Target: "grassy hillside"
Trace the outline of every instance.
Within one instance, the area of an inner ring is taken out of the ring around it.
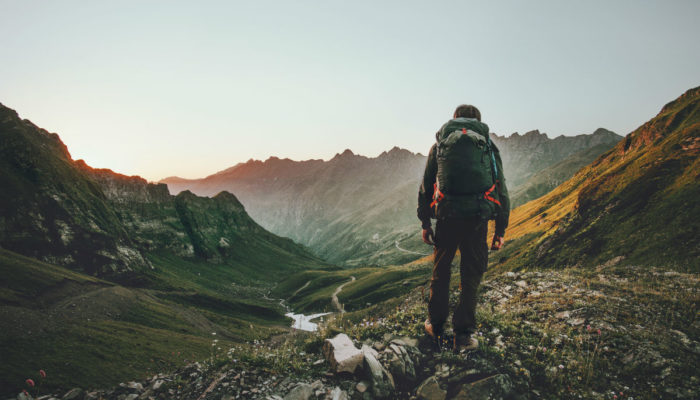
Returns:
[[[612,149],[551,192],[514,210],[507,234],[510,240],[528,238],[513,244],[506,255],[502,256],[497,264],[502,270],[539,265],[560,267],[578,265],[587,266],[622,256],[631,262],[647,265],[671,265],[681,270],[699,271],[700,246],[696,240],[700,226],[700,201],[699,169],[700,151],[700,87],[688,91],[676,100],[664,106],[659,114],[633,132]]]
[[[275,302],[266,301],[245,291],[232,286],[227,292],[209,289],[193,281],[186,287],[167,287],[167,280],[160,289],[129,288],[0,249],[0,316],[3,328],[0,332],[0,347],[3,361],[0,365],[0,386],[2,394],[20,391],[26,377],[34,377],[39,369],[45,369],[49,375],[46,384],[49,389],[113,385],[121,381],[138,378],[161,370],[173,368],[189,360],[206,358],[212,351],[212,340],[217,338],[224,342],[250,340],[283,331],[287,323],[282,310]]]

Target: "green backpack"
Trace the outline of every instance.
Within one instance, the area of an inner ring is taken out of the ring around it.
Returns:
[[[437,176],[434,193],[434,200],[430,207],[435,207],[435,213],[438,218],[453,217],[472,217],[478,215],[485,219],[493,219],[497,215],[500,205],[496,188],[498,170],[494,154],[494,147],[488,135],[488,126],[474,119],[462,118],[456,118],[446,123],[437,134]]]

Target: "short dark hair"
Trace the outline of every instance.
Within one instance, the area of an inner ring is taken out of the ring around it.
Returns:
[[[471,105],[464,104],[459,106],[455,109],[454,118],[474,118],[481,122],[481,115],[479,110],[475,106]]]

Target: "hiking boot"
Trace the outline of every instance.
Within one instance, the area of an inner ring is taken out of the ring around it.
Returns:
[[[461,333],[456,333],[454,337],[453,351],[456,353],[474,350],[478,348],[479,343],[477,339],[473,337],[469,334]]]
[[[439,352],[442,350],[441,345],[443,331],[442,333],[442,327],[434,326],[427,318],[424,324],[426,334],[431,338],[434,346],[435,350]]]

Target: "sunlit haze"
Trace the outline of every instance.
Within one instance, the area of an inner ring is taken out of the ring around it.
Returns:
[[[287,157],[294,159],[329,158],[347,148],[371,157],[397,146],[425,154],[434,139],[434,133],[460,103],[476,104],[492,131],[502,135],[538,129],[552,136],[590,133],[600,126],[625,135],[653,116],[667,102],[700,83],[700,1],[514,1],[510,2],[312,1],[188,1],[0,1],[0,102],[39,126],[60,135],[75,159],[84,158],[91,166],[156,180],[169,176],[202,177],[252,158]]]

